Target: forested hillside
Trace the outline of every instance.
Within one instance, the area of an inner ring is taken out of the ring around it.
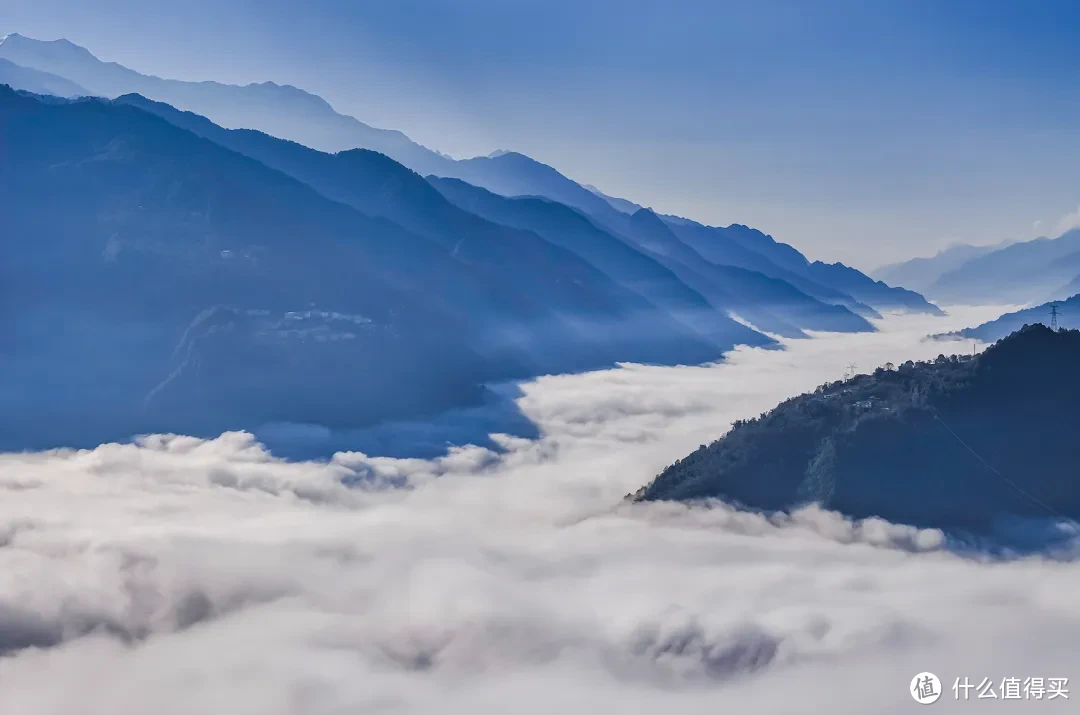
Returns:
[[[641,500],[689,500],[718,497],[756,509],[780,510],[815,501],[856,518],[879,516],[898,523],[982,531],[1005,515],[1080,517],[1080,443],[1075,438],[1076,414],[1080,404],[1080,377],[1074,368],[1080,358],[1080,330],[1053,331],[1042,325],[1030,325],[1000,341],[978,356],[940,356],[934,361],[880,367],[871,374],[819,387],[816,391],[787,400],[758,418],[737,422],[726,436],[676,462],[634,496]]]

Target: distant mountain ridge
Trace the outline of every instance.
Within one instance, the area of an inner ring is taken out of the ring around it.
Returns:
[[[1037,306],[1006,314],[978,326],[970,327],[951,334],[979,340],[986,343],[992,343],[1028,325],[1040,324],[1047,326],[1051,326],[1051,303],[1045,303]],[[1066,300],[1053,302],[1057,307],[1057,322],[1059,327],[1069,329],[1080,329],[1080,291]]]
[[[826,264],[820,261],[815,261],[807,266],[807,272],[823,284],[832,286],[849,294],[864,302],[881,308],[939,315],[945,315],[937,306],[929,302],[920,294],[907,289],[889,286],[884,281],[876,281],[862,273],[841,263]]]
[[[600,227],[584,214],[563,204],[541,197],[509,198],[459,180],[431,176],[427,179],[449,199],[464,209],[505,225],[533,231],[547,240],[577,253],[620,282],[638,292],[705,336],[722,345],[732,340],[750,345],[770,343],[726,315],[733,306],[715,300],[711,302],[698,291],[691,288],[658,257],[648,255]]]
[[[1029,304],[1064,299],[1080,291],[1080,229],[1073,229],[1055,237],[1041,237],[1026,241],[1006,242],[993,246],[957,246],[946,250],[931,258],[921,258],[879,269],[874,276],[907,281],[908,286],[915,286],[936,301],[952,304]]]
[[[1073,229],[1056,238],[1041,238],[1011,245],[973,259],[940,277],[931,289],[933,294],[954,302],[969,301],[1009,303],[1023,303],[1050,298],[1054,292],[1067,284],[1078,275],[1077,267],[1066,259],[1080,253],[1080,229]]]
[[[199,117],[139,98],[62,100],[24,95],[0,86],[0,130],[6,141],[0,180],[6,235],[34,238],[0,242],[0,285],[4,290],[4,390],[0,390],[2,448],[86,445],[148,431],[211,434],[273,421],[300,421],[347,428],[478,402],[483,382],[599,367],[619,361],[696,363],[718,359],[729,346],[709,341],[577,256],[529,232],[490,223],[447,202],[429,183],[381,154],[359,150],[331,156],[252,131],[225,130]],[[247,143],[284,172],[167,121],[150,107],[223,142]],[[358,210],[348,203],[410,219],[414,231]],[[741,335],[760,345],[769,340],[740,325]],[[343,193],[333,201],[308,183]]]
[[[75,83],[62,77],[35,69],[23,67],[5,59],[0,59],[0,83],[15,87],[39,94],[46,94],[67,98],[92,94]]]
[[[958,268],[969,261],[1005,247],[1008,242],[995,245],[979,246],[960,244],[943,249],[932,257],[919,257],[881,267],[871,272],[870,277],[892,285],[901,285],[924,294],[928,292],[942,275]]]
[[[167,79],[143,74],[113,62],[102,62],[88,50],[66,40],[40,41],[13,32],[0,43],[0,57],[22,66],[48,72],[71,80],[95,95],[110,98],[135,93],[209,116],[218,123],[231,128],[257,128],[283,138],[295,138],[312,147],[333,151],[362,147],[373,149],[392,156],[396,154],[407,155],[410,160],[438,162],[444,160],[440,155],[412,142],[402,132],[373,128],[351,117],[337,113],[323,98],[292,86],[267,82],[237,86],[210,81],[194,82]]]
[[[206,119],[135,95],[126,95],[114,101],[133,104],[170,121],[303,180],[330,197],[350,204],[370,215],[385,216],[406,227],[460,249],[463,240],[474,241],[497,228],[454,211],[417,175],[381,156],[358,150],[328,155],[251,130],[224,130]],[[763,340],[725,316],[732,311],[765,329],[789,337],[800,337],[802,327],[817,330],[872,330],[872,326],[863,320],[842,317],[846,311],[830,304],[821,304],[781,281],[726,264],[714,265],[680,241],[654,213],[643,209],[625,223],[626,233],[640,243],[643,217],[649,217],[647,233],[663,239],[660,261],[678,260],[677,272],[709,294],[713,315],[704,317],[679,311],[679,315],[725,350],[737,343],[761,344]],[[503,210],[494,216],[483,214],[497,223],[536,231],[547,240],[575,252],[575,246],[559,234],[519,220]],[[530,158],[504,151],[495,159],[532,162]],[[548,166],[545,170],[552,178],[577,187]],[[752,251],[744,251],[761,263],[771,266],[765,258]],[[606,231],[599,220],[592,234]],[[495,196],[489,196],[486,202],[489,208]],[[652,330],[662,330],[662,320]],[[702,273],[707,283],[699,282]],[[618,242],[613,234],[608,240]]]
[[[450,203],[425,179],[382,155],[360,149],[328,155],[251,130],[225,130],[202,117],[130,94],[114,101],[137,106],[182,127],[306,182],[330,198],[347,203],[372,216],[382,216],[432,239],[456,255],[497,261],[499,274],[487,279],[488,284],[509,281],[507,292],[521,291],[549,307],[560,308],[552,288],[532,283],[535,272],[544,269],[547,262],[525,257],[519,261],[506,250],[511,246],[548,246],[549,252],[568,251],[556,262],[565,274],[572,265],[580,271],[592,270],[594,264],[578,260],[580,251],[557,234],[542,232],[547,244],[528,226],[505,221],[493,222]],[[729,324],[721,341],[712,330],[713,347],[703,344],[686,325],[674,323],[663,305],[659,311],[631,281],[625,293],[609,296],[625,307],[633,307],[637,317],[632,319],[641,337],[651,336],[667,349],[684,342],[687,349],[676,362],[702,362],[715,358],[738,343],[765,344],[770,340],[740,325],[702,301],[701,309],[714,313],[712,320]],[[599,296],[576,306],[567,306],[568,312],[584,314],[604,304],[605,297]],[[619,349],[626,356],[637,353],[640,359],[649,359],[640,351],[619,348],[620,338],[610,335],[614,355]],[[562,292],[582,281],[568,276]],[[670,351],[666,360],[657,352],[652,359],[658,362],[671,362]],[[598,262],[601,270],[612,268],[607,263]],[[610,272],[601,279],[599,274],[592,281],[606,280]],[[585,258],[595,258],[594,254],[585,253]]]
[[[291,86],[267,82],[239,87],[215,82],[187,82],[144,75],[115,63],[103,62],[87,50],[65,40],[39,41],[14,33],[0,42],[0,58],[75,81],[90,93],[112,98],[134,93],[200,114],[225,127],[258,129],[273,136],[295,140],[313,148],[329,152],[362,148],[384,154],[423,175],[457,178],[506,196],[530,195],[547,197],[583,212],[616,234],[627,234],[629,216],[639,205],[588,189],[562,175],[552,167],[513,151],[500,151],[486,157],[456,160],[417,144],[399,131],[373,128],[349,116],[337,113],[324,99]],[[733,245],[740,244],[767,259],[728,263],[792,283],[800,290],[824,302],[844,306],[864,316],[876,317],[872,302],[821,283],[802,269],[808,262],[797,250],[746,227],[734,225],[719,230]],[[933,311],[898,293],[887,300],[889,309],[898,306]],[[669,222],[699,225],[686,220],[668,217]]]
[[[843,332],[874,330],[866,320],[843,306],[824,303],[806,294],[786,281],[768,276],[760,272],[725,263],[711,262],[676,236],[671,227],[649,209],[640,209],[629,219],[628,234],[640,248],[657,257],[686,282],[709,298],[730,306],[737,314],[765,330],[789,337],[800,337],[802,328],[814,330]]]

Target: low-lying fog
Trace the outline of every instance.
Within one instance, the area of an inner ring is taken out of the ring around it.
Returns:
[[[211,441],[161,436],[84,451],[0,456],[0,713],[16,715],[339,715],[359,713],[519,714],[582,713],[901,713],[918,707],[907,692],[913,674],[935,671],[946,687],[937,709],[991,708],[985,701],[953,702],[954,678],[1080,677],[1080,568],[1074,562],[1030,557],[1006,562],[953,554],[938,534],[880,522],[852,524],[835,514],[811,509],[774,521],[716,506],[630,505],[620,501],[667,464],[724,432],[734,419],[757,415],[785,398],[841,376],[852,361],[860,371],[973,347],[919,340],[925,335],[979,323],[1001,311],[962,308],[946,318],[892,317],[873,335],[832,335],[788,343],[787,351],[739,350],[723,365],[688,368],[627,367],[588,374],[544,378],[521,386],[520,410],[538,426],[538,439],[502,438],[503,453],[471,446],[434,460],[375,458],[344,452],[328,462],[288,462],[273,457],[246,434],[228,434]],[[1004,703],[1001,708],[1068,713],[1080,691],[1069,700]]]

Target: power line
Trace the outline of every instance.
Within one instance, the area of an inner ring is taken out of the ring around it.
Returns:
[[[1017,484],[996,469],[955,433],[941,417],[933,407],[929,407],[936,419],[952,436],[984,465],[1010,486],[1034,504],[1044,509],[1054,516],[1064,519],[1068,518],[1055,510],[1023,489]]]

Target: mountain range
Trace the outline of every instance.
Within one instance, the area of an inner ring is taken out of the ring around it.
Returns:
[[[937,301],[948,304],[1029,304],[1064,299],[1080,291],[1080,229],[1072,229],[1055,238],[1043,237],[1021,242],[1009,242],[992,246],[957,246],[942,252],[931,258],[919,258],[900,264],[885,267],[874,272],[874,276],[890,281],[904,281],[905,285],[914,287]]]
[[[983,535],[992,534],[1013,517],[1080,517],[1080,492],[1074,487],[1080,447],[1072,435],[1080,394],[1080,381],[1072,368],[1080,357],[1080,330],[1052,331],[1044,325],[1030,325],[1000,340],[980,355],[940,356],[933,361],[878,368],[875,373],[821,386],[816,391],[789,399],[758,418],[736,422],[728,434],[671,465],[633,496],[636,500],[690,501],[719,498],[759,511],[786,511],[812,502],[859,519],[878,517],[892,522]]]
[[[808,330],[867,331],[878,309],[936,312],[920,295],[881,284],[848,267],[811,262],[795,249],[747,226],[711,227],[652,211],[579,185],[550,167],[513,151],[459,162],[414,144],[401,133],[370,128],[302,90],[267,83],[242,87],[159,79],[104,61],[66,41],[40,42],[11,34],[0,45],[0,73],[25,92],[0,87],[0,193],[9,240],[0,242],[4,335],[0,350],[11,389],[2,392],[4,448],[91,444],[149,430],[207,434],[283,420],[350,428],[479,402],[486,382],[600,367],[623,361],[689,365],[718,359],[736,344],[774,345],[768,332],[798,339]],[[274,134],[323,137],[314,148]],[[159,95],[154,99],[127,91],[134,87]],[[208,107],[208,118],[183,107]]]
[[[964,244],[954,244],[929,257],[916,257],[903,262],[886,265],[871,272],[870,277],[894,285],[901,285],[921,293],[927,293],[944,274],[956,269],[973,259],[1004,247],[1009,244],[1003,243],[998,245],[979,246]]]
[[[1080,292],[1064,301],[1044,304],[1018,311],[1010,312],[988,322],[953,333],[951,336],[959,336],[979,340],[986,343],[992,343],[1028,325],[1040,324],[1050,326],[1052,322],[1052,306],[1056,306],[1058,327],[1069,329],[1080,329]]]
[[[112,62],[103,62],[86,49],[65,40],[39,41],[13,32],[0,43],[0,57],[25,68],[63,78],[86,89],[68,94],[91,94],[112,98],[133,93],[205,116],[222,127],[255,129],[329,153],[361,148],[381,153],[423,175],[456,178],[499,194],[542,196],[577,209],[614,234],[629,233],[628,218],[641,206],[591,190],[566,177],[552,167],[517,152],[501,151],[486,157],[457,160],[417,144],[399,131],[373,128],[335,110],[322,98],[291,86],[268,82],[239,86],[210,82],[188,82],[145,75]],[[828,303],[843,305],[866,317],[876,317],[869,301],[832,288],[814,276],[809,261],[796,250],[748,227],[736,225],[717,230],[677,217],[663,217],[670,225],[723,232],[729,243],[748,247],[742,258],[730,254],[718,262],[753,270],[791,283],[810,296]],[[887,309],[936,310],[932,305],[915,301],[899,290],[881,305]],[[35,87],[16,84],[12,87],[41,93]],[[878,291],[889,292],[883,284]]]

